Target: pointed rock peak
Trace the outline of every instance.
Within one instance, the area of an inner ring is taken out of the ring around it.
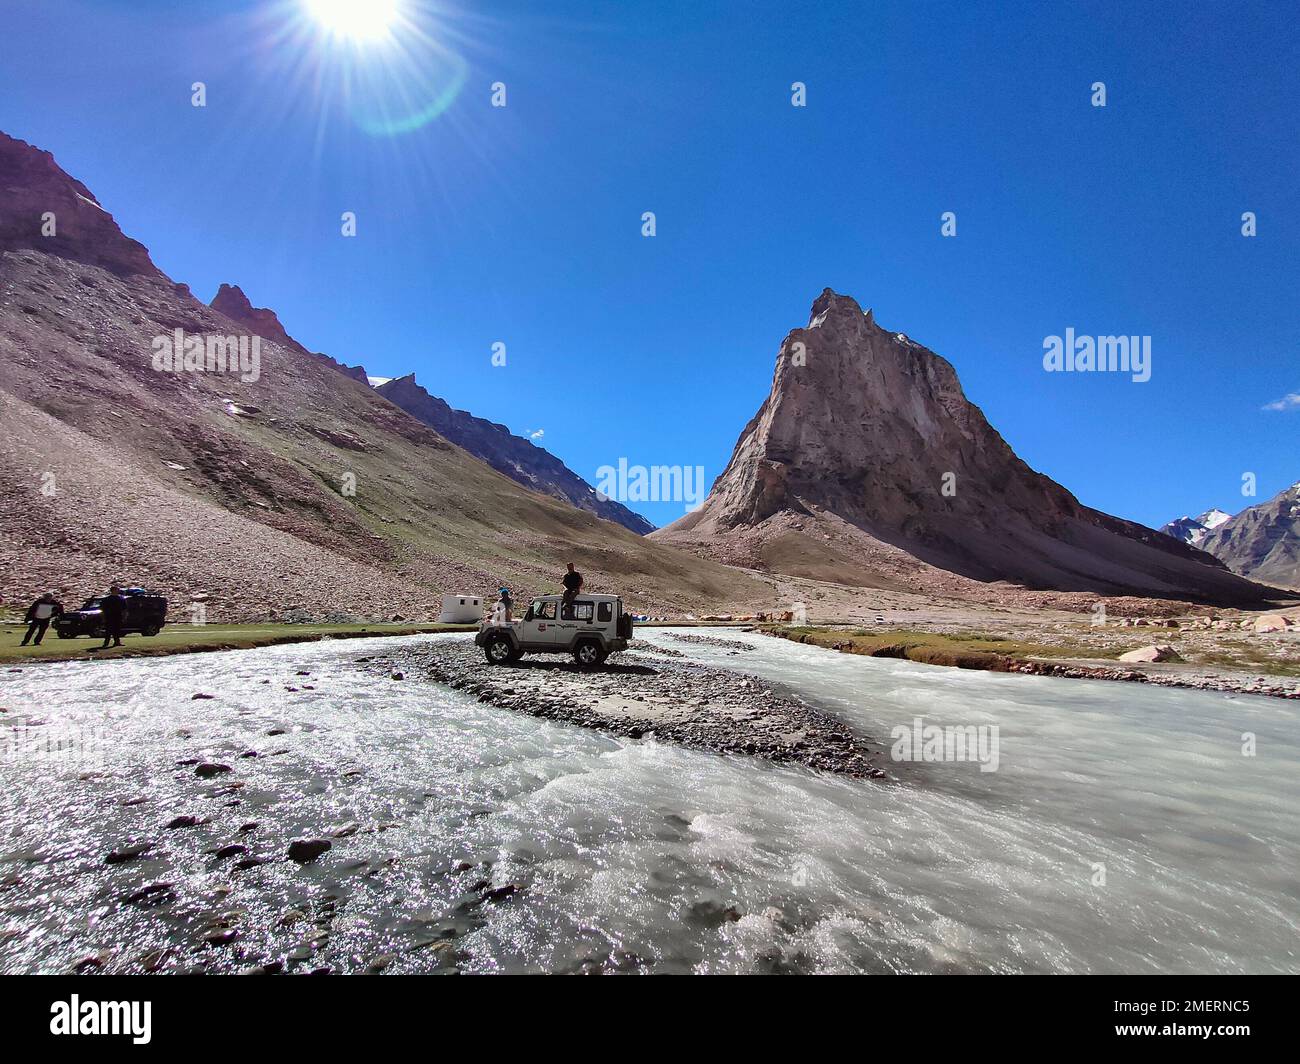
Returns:
[[[246,295],[239,286],[222,283],[210,306],[224,313],[229,314],[231,310],[241,310],[250,311],[254,309]]]
[[[859,318],[865,317],[869,323],[875,323],[870,308],[864,312],[858,302],[851,296],[838,294],[828,287],[814,300],[810,313],[809,328],[817,327],[830,316],[846,315]]]
[[[376,385],[376,390],[385,397],[400,396],[412,397],[420,396],[432,398],[426,390],[416,382],[416,373],[412,372],[405,375],[387,380]]]
[[[289,335],[272,309],[254,307],[240,286],[223,283],[210,303],[212,309],[245,326],[255,333],[273,342],[307,353],[307,349]]]
[[[254,307],[242,289],[237,285],[222,283],[210,304],[212,308],[237,320],[244,321],[255,317],[278,322],[278,316],[271,309]]]

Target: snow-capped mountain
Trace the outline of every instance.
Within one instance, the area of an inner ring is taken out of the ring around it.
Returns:
[[[1169,523],[1158,530],[1193,546],[1199,546],[1209,533],[1231,519],[1231,515],[1217,508],[1213,508],[1195,517],[1184,516]]]

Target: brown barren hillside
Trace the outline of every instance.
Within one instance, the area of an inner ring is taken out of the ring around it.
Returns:
[[[48,154],[0,133],[0,486],[8,503],[0,520],[0,594],[19,603],[52,586],[71,600],[118,580],[154,586],[179,602],[195,592],[209,592],[213,617],[248,620],[297,608],[315,615],[428,616],[444,591],[489,592],[505,582],[525,593],[553,588],[567,559],[586,571],[589,587],[621,592],[640,608],[720,608],[762,603],[771,596],[766,582],[644,538],[509,480],[312,353],[261,338],[257,373],[156,370],[160,338],[238,336],[242,329],[157,271],[143,246],[126,238],[86,188],[65,174]],[[57,218],[57,239],[42,236],[42,217],[49,211]]]

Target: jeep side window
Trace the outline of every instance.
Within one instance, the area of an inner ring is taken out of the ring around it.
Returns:
[[[598,604],[598,622],[605,623],[612,621],[613,617],[613,604],[609,602],[602,602]]]
[[[534,619],[543,620],[554,620],[556,616],[556,603],[553,601],[535,603],[533,609],[534,615]]]
[[[589,601],[581,601],[563,605],[561,619],[590,623],[593,616],[593,603]]]

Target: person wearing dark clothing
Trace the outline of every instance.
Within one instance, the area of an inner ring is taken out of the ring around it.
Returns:
[[[562,580],[564,589],[562,604],[570,604],[582,588],[584,582],[581,573],[575,570],[574,566],[571,561],[567,566],[567,571]]]
[[[121,646],[126,606],[125,598],[121,594],[119,586],[115,584],[110,589],[109,594],[101,600],[100,606],[104,627],[104,642],[100,649],[108,648],[112,639],[112,646]]]
[[[26,646],[30,641],[39,646],[52,620],[64,611],[52,593],[46,593],[33,602],[23,621],[29,626],[21,645]]]

